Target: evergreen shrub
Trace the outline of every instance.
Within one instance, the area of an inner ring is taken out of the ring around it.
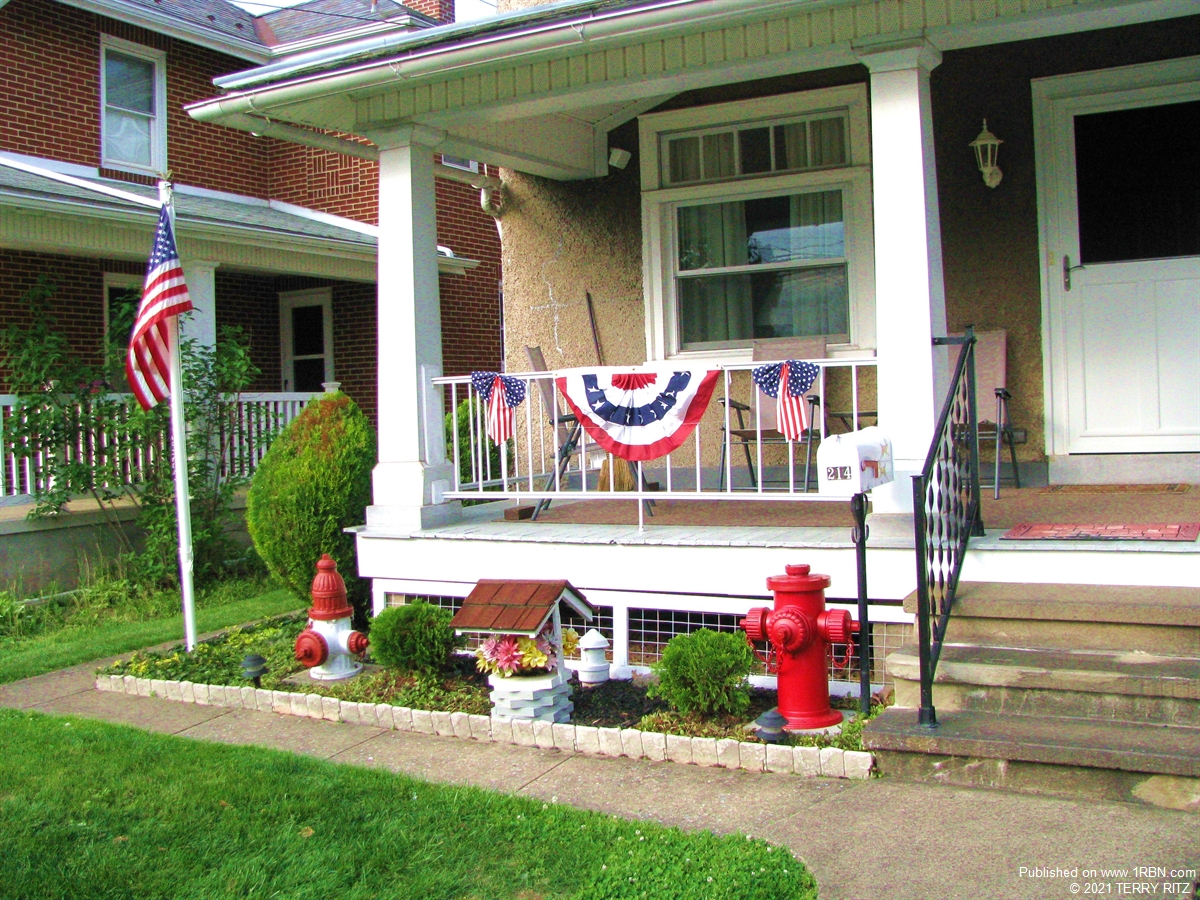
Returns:
[[[742,635],[701,629],[693,633],[672,638],[665,647],[661,660],[651,668],[659,680],[647,690],[650,696],[663,698],[678,712],[685,715],[744,714],[750,703],[748,679],[756,659]]]
[[[318,561],[323,553],[330,553],[343,577],[359,624],[366,621],[368,601],[367,582],[356,577],[355,539],[344,529],[365,522],[365,510],[371,499],[371,474],[376,458],[376,435],[361,410],[347,395],[338,391],[313,399],[271,444],[253,477],[247,498],[246,523],[255,548],[270,572],[307,605]]]
[[[384,665],[411,672],[431,673],[450,669],[454,651],[465,644],[464,638],[455,634],[450,624],[452,613],[422,600],[415,600],[404,605],[389,607],[380,612],[372,621],[370,631],[370,650],[373,658]]]

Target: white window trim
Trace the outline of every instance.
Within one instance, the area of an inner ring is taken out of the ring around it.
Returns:
[[[441,163],[446,166],[468,172],[477,173],[480,171],[480,163],[476,160],[451,154],[441,154]]]
[[[327,287],[300,291],[280,292],[279,297],[281,350],[281,391],[295,391],[293,364],[296,358],[292,351],[292,319],[291,312],[295,307],[319,305],[323,307],[325,382],[334,382],[333,332],[332,321],[332,289]]]
[[[167,56],[165,52],[107,35],[101,35],[100,78],[101,168],[154,176],[159,176],[167,171],[167,129],[166,72]],[[107,110],[106,57],[109,50],[148,61],[155,65],[155,114],[151,132],[151,165],[146,167],[123,161],[110,159],[106,156],[108,119]]]
[[[872,197],[866,84],[841,87],[707,106],[643,116],[639,119],[641,158],[645,319],[647,359],[749,361],[752,347],[680,351],[673,266],[675,255],[675,209],[700,200],[727,201],[823,189],[842,189],[845,226],[848,286],[850,294],[849,343],[829,345],[831,354],[853,356],[875,349],[875,290]],[[725,181],[662,187],[659,134],[748,121],[804,115],[843,108],[849,112],[849,165],[844,167],[739,177]]]

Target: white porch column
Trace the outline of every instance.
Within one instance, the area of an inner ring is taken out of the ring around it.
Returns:
[[[872,491],[873,512],[912,512],[911,475],[919,473],[929,446],[947,380],[944,350],[934,351],[930,339],[946,334],[945,305],[930,96],[930,73],[941,61],[940,53],[924,40],[906,45],[859,49],[859,57],[870,71],[877,334],[879,424],[893,440],[896,478],[892,485]]]
[[[217,336],[215,298],[215,271],[220,263],[214,261],[181,259],[185,280],[193,306],[192,312],[181,319],[181,337],[192,338],[201,346],[211,347],[215,345]]]
[[[373,506],[367,509],[367,525],[414,530],[456,519],[462,505],[438,502],[451,483],[451,464],[446,464],[440,396],[427,382],[442,373],[442,341],[437,260],[433,149],[408,135],[375,138],[380,147],[378,277],[378,463],[373,472]]]

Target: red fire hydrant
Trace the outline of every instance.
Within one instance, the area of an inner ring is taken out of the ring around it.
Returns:
[[[314,604],[309,611],[309,621],[305,630],[300,633],[295,644],[295,658],[309,669],[311,677],[318,680],[338,680],[352,677],[362,670],[362,663],[351,657],[366,651],[369,642],[367,636],[352,629],[351,622],[353,611],[347,601],[347,590],[343,579],[337,570],[336,563],[329,554],[324,554],[317,564],[317,574],[313,582],[311,595]]]
[[[830,644],[846,644],[848,659],[851,634],[858,632],[859,626],[845,610],[826,610],[824,591],[831,583],[830,576],[810,573],[809,565],[787,565],[785,575],[767,578],[767,586],[775,595],[775,609],[753,608],[740,623],[750,643],[768,641],[772,651],[766,655],[754,650],[778,676],[778,710],[787,720],[786,729],[791,731],[827,728],[839,724],[843,718],[842,713],[830,707],[827,663]]]

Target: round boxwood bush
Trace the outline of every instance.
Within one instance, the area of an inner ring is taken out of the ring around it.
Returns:
[[[368,594],[366,582],[357,577],[354,537],[343,529],[365,522],[365,509],[371,501],[371,474],[377,454],[374,431],[358,406],[345,393],[335,392],[314,399],[273,441],[252,478],[247,499],[246,523],[255,548],[271,573],[305,603],[309,601],[318,559],[327,552],[336,560],[360,625],[366,619]]]
[[[747,678],[754,666],[755,658],[744,637],[738,634],[701,629],[688,635],[677,635],[666,644],[661,660],[651,668],[659,680],[647,690],[650,696],[664,698],[678,713],[707,715],[722,714],[739,715],[745,713],[751,703]]]
[[[384,665],[411,672],[434,672],[451,668],[454,651],[466,643],[450,626],[452,613],[422,600],[415,600],[404,605],[389,607],[380,612],[370,623],[371,657]]]

